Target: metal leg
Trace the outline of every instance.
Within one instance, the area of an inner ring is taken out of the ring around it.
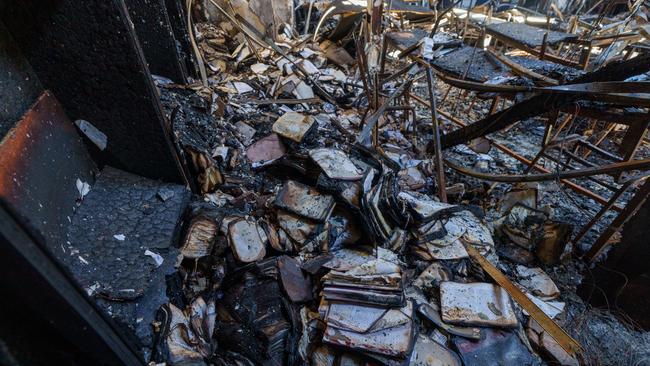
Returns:
[[[601,235],[591,248],[583,257],[584,260],[588,262],[592,262],[597,259],[604,249],[609,243],[609,241],[613,235],[621,230],[623,226],[638,210],[645,202],[650,194],[650,180],[646,179],[643,185],[629,202],[625,208],[605,231]]]
[[[442,202],[447,202],[446,187],[440,139],[440,135],[435,92],[434,86],[435,79],[431,68],[427,68],[427,81],[429,92],[429,102],[431,107],[431,111],[435,149],[435,160],[439,197]]]

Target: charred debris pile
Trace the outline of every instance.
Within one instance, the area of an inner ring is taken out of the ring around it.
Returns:
[[[171,284],[172,300],[158,313],[153,360],[173,364],[260,365],[511,365],[554,364],[571,365],[644,361],[644,351],[616,344],[615,337],[631,337],[642,349],[649,338],[607,312],[597,312],[575,295],[583,275],[612,242],[621,242],[620,230],[611,227],[629,221],[648,194],[647,183],[648,69],[648,6],[637,0],[622,12],[607,3],[565,2],[562,10],[555,1],[535,11],[512,3],[459,8],[459,2],[433,8],[400,1],[222,2],[205,0],[195,10],[194,41],[200,58],[202,79],[188,86],[157,78],[163,104],[172,124],[175,141],[201,195],[194,200],[180,248],[183,259]]]
[[[188,0],[188,44],[196,61],[195,78],[184,84],[167,75],[153,76],[172,140],[192,192],[175,185],[160,184],[107,167],[92,184],[78,180],[79,204],[60,255],[84,288],[113,319],[130,329],[147,363],[176,365],[578,365],[650,363],[650,318],[641,310],[649,301],[647,230],[650,161],[647,134],[650,117],[650,7],[646,1],[464,1],[268,0]],[[76,122],[88,138],[93,125]],[[154,231],[142,230],[153,219]]]

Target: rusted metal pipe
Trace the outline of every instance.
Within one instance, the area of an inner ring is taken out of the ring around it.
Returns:
[[[513,175],[481,173],[473,170],[458,166],[448,161],[445,162],[451,168],[463,174],[479,179],[496,182],[512,183],[527,182],[535,182],[581,178],[585,178],[597,175],[606,174],[610,174],[634,170],[645,170],[650,169],[650,159],[644,159],[644,160],[616,163],[598,167],[592,167],[588,168],[538,174],[524,175],[523,174]]]
[[[429,95],[429,103],[431,110],[431,114],[433,131],[435,150],[435,154],[434,158],[435,160],[439,197],[442,202],[447,202],[446,187],[442,154],[439,125],[437,111],[435,91],[434,86],[435,78],[431,68],[427,68],[426,72]]]
[[[643,185],[628,203],[624,209],[605,230],[583,258],[586,262],[592,262],[597,259],[604,249],[609,243],[609,241],[613,235],[621,230],[623,226],[641,207],[645,202],[650,194],[650,180],[646,180]]]
[[[585,188],[565,179],[560,181],[565,185],[577,193],[588,197],[605,206],[609,200]],[[522,156],[505,146],[488,138],[487,138],[491,143],[494,146],[513,158],[527,165],[531,165],[532,161]],[[460,120],[438,109],[439,114],[450,120],[454,123],[462,127],[468,126],[467,124]],[[428,102],[416,95],[410,94],[413,99],[419,103],[427,107],[431,107]],[[545,173],[550,173],[551,171],[538,165],[532,166],[538,171]],[[616,205],[612,208],[619,212],[623,210],[623,207]]]
[[[576,244],[584,237],[606,212],[610,210],[618,199],[630,188],[638,184],[638,183],[647,178],[640,178],[642,179],[632,180],[627,182],[612,196],[607,204],[601,208],[601,209],[587,224],[582,227],[580,231],[572,240],[573,243]]]

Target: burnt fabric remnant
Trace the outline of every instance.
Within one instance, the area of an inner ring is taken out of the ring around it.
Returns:
[[[47,234],[48,244],[90,298],[125,331],[147,364],[239,366],[258,365],[370,366],[511,365],[645,365],[650,358],[650,322],[641,305],[650,303],[650,273],[646,265],[650,184],[650,7],[643,1],[614,2],[591,0],[492,2],[487,1],[198,0],[125,2],[146,62],[142,71],[156,96],[164,138],[172,143],[159,156],[177,156],[186,186],[159,181],[118,170],[88,157],[108,151],[124,159],[105,123],[82,115],[57,139],[70,138],[88,170],[52,176],[71,202],[52,212],[71,212],[70,216],[33,226],[65,232],[64,241]],[[13,161],[18,147],[47,146],[38,151],[53,151],[43,135],[26,139],[29,130],[4,125],[17,111],[2,112],[2,161],[31,173],[15,181],[37,184],[41,176]],[[33,220],[47,217],[34,199],[21,207]],[[39,185],[37,190],[2,190],[40,197],[50,191]],[[137,142],[150,148],[141,158],[151,159],[151,144],[138,128]],[[11,169],[2,167],[2,182],[12,183]],[[49,131],[42,112],[35,131]],[[64,104],[56,119],[65,122],[63,110],[78,110]],[[15,70],[30,69],[18,62]],[[20,194],[10,202],[21,204]]]

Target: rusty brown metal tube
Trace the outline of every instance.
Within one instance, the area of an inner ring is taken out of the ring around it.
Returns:
[[[439,197],[442,202],[447,202],[446,187],[440,138],[440,132],[437,112],[436,99],[434,85],[434,76],[431,68],[426,69],[427,82],[429,94],[429,103],[431,111],[432,124],[435,148],[435,154],[434,158],[435,160]]]
[[[561,180],[562,183],[577,193],[588,197],[603,205],[607,204],[609,200],[585,188],[567,180]],[[532,161],[520,155],[507,147],[506,146],[493,141],[488,138],[492,145],[496,147],[508,155],[521,162],[527,165],[531,165]],[[460,120],[438,109],[438,113],[458,125],[462,127],[466,126],[467,124]],[[431,107],[428,102],[416,95],[410,94],[413,99],[419,103],[427,107]],[[544,173],[549,173],[551,171],[538,165],[533,165],[533,168]],[[620,212],[624,209],[619,205],[614,205],[613,209]]]
[[[586,178],[597,175],[610,174],[634,170],[645,170],[650,169],[650,159],[644,159],[644,160],[615,163],[597,167],[592,167],[567,171],[551,172],[547,173],[526,175],[522,174],[514,175],[495,174],[483,173],[462,167],[447,161],[446,164],[453,169],[463,174],[479,179],[497,182],[511,183],[528,182],[535,182],[581,178]]]

